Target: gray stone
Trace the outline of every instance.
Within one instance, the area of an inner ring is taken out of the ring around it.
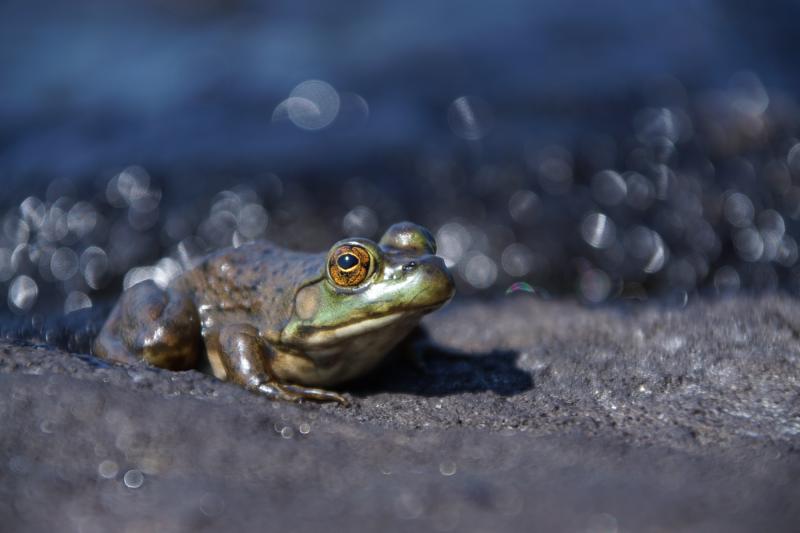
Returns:
[[[800,304],[787,297],[736,298],[673,309],[650,305],[588,309],[569,302],[537,300],[524,293],[497,302],[463,300],[426,319],[432,345],[424,374],[400,359],[347,389],[355,404],[349,410],[335,405],[273,403],[197,372],[174,373],[145,367],[125,367],[25,341],[4,340],[0,346],[0,522],[8,531],[264,531],[360,531],[797,531],[800,511]]]

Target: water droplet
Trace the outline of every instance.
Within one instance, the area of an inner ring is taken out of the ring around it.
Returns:
[[[125,275],[123,279],[123,289],[127,290],[139,283],[149,280],[154,280],[155,276],[155,267],[147,266],[149,267],[135,267],[129,270]]]
[[[501,263],[504,271],[509,275],[513,277],[521,277],[526,275],[531,271],[534,260],[534,254],[528,247],[520,243],[512,243],[505,248],[501,256]]]
[[[536,294],[536,289],[526,282],[515,282],[510,286],[506,289],[505,294],[508,295],[515,293],[521,292],[525,292],[533,294]]]
[[[361,95],[349,92],[342,92],[340,95],[340,110],[337,119],[337,125],[341,124],[345,126],[361,126],[367,123],[369,117],[370,111],[368,103]]]
[[[8,281],[14,274],[16,269],[13,264],[12,259],[13,251],[7,248],[0,248],[0,282]]]
[[[788,235],[784,235],[782,239],[776,255],[776,259],[778,263],[786,267],[791,267],[798,261],[798,245],[794,238]]]
[[[174,279],[180,275],[183,271],[181,264],[176,260],[170,257],[161,258],[156,265],[156,272],[155,281],[160,287],[164,288]]]
[[[655,196],[655,186],[648,178],[636,172],[629,172],[625,174],[626,184],[627,188],[626,203],[632,207],[643,211],[647,209],[651,206]]]
[[[237,228],[237,218],[233,211],[228,209],[212,209],[210,215],[200,225],[198,232],[201,237],[207,242],[216,247],[221,247],[230,246],[233,235]],[[215,207],[219,205],[215,203]]]
[[[681,135],[681,125],[679,119],[670,109],[664,108],[649,108],[641,111],[634,119],[634,126],[637,138],[643,143],[652,144],[656,143],[662,140],[667,140],[672,143],[677,142]]]
[[[748,226],[752,223],[755,210],[751,200],[748,196],[738,192],[732,192],[727,195],[725,199],[723,209],[726,220],[732,225],[736,227],[744,227]]]
[[[111,460],[103,460],[98,466],[98,472],[100,476],[106,479],[111,479],[115,477],[118,473],[119,469],[117,463]]]
[[[249,240],[253,240],[263,236],[268,224],[268,213],[262,205],[255,203],[248,203],[242,207],[238,214],[237,221],[237,229],[244,238]]]
[[[720,242],[713,228],[709,223],[702,219],[694,220],[690,228],[692,229],[686,232],[686,238],[691,246],[700,253],[715,256],[719,253]]]
[[[788,151],[786,161],[793,174],[800,177],[800,142],[796,142]]]
[[[595,200],[601,204],[613,206],[619,204],[625,199],[627,192],[627,184],[620,174],[612,170],[605,170],[596,174],[592,177],[591,184],[592,193]]]
[[[102,288],[105,283],[106,274],[108,269],[108,257],[104,250],[96,246],[90,246],[85,249],[80,258],[80,267],[87,285],[91,288],[96,290]]]
[[[764,241],[760,233],[755,229],[751,227],[736,230],[733,235],[733,243],[739,256],[744,260],[751,262],[758,261],[762,256],[764,252]]]
[[[767,110],[770,100],[769,95],[757,75],[748,71],[743,71],[736,74],[731,78],[728,93],[731,105],[737,110],[745,114],[753,116],[761,115]]]
[[[69,231],[67,220],[67,212],[58,204],[51,206],[39,231],[39,237],[44,240],[54,243],[64,239],[67,235]]]
[[[94,208],[89,202],[81,201],[74,204],[67,214],[67,227],[73,234],[80,238],[90,233],[95,227],[97,220],[97,213]]]
[[[714,286],[718,293],[732,293],[738,291],[740,287],[740,278],[738,272],[731,266],[726,265],[721,267],[715,272],[713,280]]]
[[[3,222],[3,233],[10,243],[13,244],[27,243],[30,237],[30,228],[24,220],[9,213],[5,218]]]
[[[67,314],[78,310],[92,307],[92,302],[90,297],[81,291],[72,291],[67,296],[64,303],[64,313]]]
[[[150,175],[143,167],[134,165],[128,167],[118,174],[116,182],[116,187],[117,191],[124,201],[129,205],[142,198],[147,194],[150,183]]]
[[[659,234],[649,228],[642,226],[636,226],[626,233],[624,240],[625,247],[630,256],[643,261],[643,268],[648,268],[648,272],[654,272],[662,267],[666,258],[666,249]]]
[[[570,152],[560,146],[551,146],[542,150],[538,155],[536,159],[535,166],[539,182],[543,189],[549,193],[555,195],[565,194],[571,190],[573,183],[572,157]]]
[[[486,289],[492,286],[496,280],[497,274],[497,267],[494,261],[487,256],[481,253],[473,253],[464,264],[463,269],[463,275],[465,279],[469,284],[478,289]]]
[[[513,220],[523,225],[528,226],[532,225],[536,220],[540,205],[539,197],[533,191],[527,190],[518,190],[512,194],[509,200],[509,212]]]
[[[785,232],[785,222],[781,214],[772,209],[767,209],[759,213],[755,220],[758,227],[762,232],[767,231],[775,233],[779,238],[783,236]]]
[[[592,247],[602,249],[607,248],[614,244],[616,240],[616,229],[612,220],[602,213],[591,213],[584,218],[581,226],[581,234],[585,241]]]
[[[24,221],[32,228],[38,230],[44,223],[46,215],[46,209],[43,203],[37,198],[32,196],[25,199],[20,205],[20,212]]]
[[[50,270],[55,278],[62,281],[70,279],[78,272],[79,262],[78,256],[72,249],[65,247],[61,247],[54,251],[50,259]]]
[[[126,472],[123,477],[123,481],[126,487],[133,489],[139,488],[143,485],[144,481],[144,474],[139,470],[133,469]]]
[[[654,231],[651,233],[652,239],[652,253],[646,264],[643,268],[643,271],[647,273],[654,273],[659,271],[664,265],[667,259],[667,250],[659,234]]]
[[[457,471],[457,466],[455,462],[451,461],[444,461],[439,464],[439,471],[441,475],[449,477],[454,475]]]
[[[462,258],[469,248],[472,242],[472,238],[468,230],[462,224],[455,222],[449,222],[440,227],[436,234],[437,252],[444,259],[447,266],[450,267],[460,262]]]
[[[307,80],[296,86],[291,92],[289,97],[278,105],[273,113],[273,120],[278,120],[285,117],[298,127],[308,130],[317,130],[327,127],[336,119],[340,109],[340,98],[338,92],[329,84],[320,80]]]
[[[30,310],[36,302],[38,295],[38,286],[34,280],[28,276],[24,275],[19,275],[12,281],[8,291],[8,300],[9,304],[13,310],[26,311]]]
[[[130,199],[130,208],[135,212],[142,214],[150,213],[157,209],[161,200],[161,191],[158,189],[150,187],[140,196]]]

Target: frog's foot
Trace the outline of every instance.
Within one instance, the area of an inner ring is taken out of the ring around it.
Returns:
[[[272,399],[278,399],[288,401],[292,401],[311,400],[323,402],[334,401],[344,406],[350,406],[349,401],[343,396],[337,393],[317,388],[305,387],[291,384],[263,383],[254,388],[255,391]]]
[[[270,364],[272,350],[254,326],[245,324],[236,324],[226,326],[220,330],[213,350],[224,368],[226,377],[250,390],[274,399],[296,401],[307,399],[319,401],[336,401],[345,406],[349,403],[344,397],[334,392],[291,384],[281,383],[275,379]]]
[[[95,342],[94,351],[98,356],[111,360],[130,364],[145,360],[152,365],[173,370],[184,370],[195,366],[199,350],[200,332],[199,319],[191,299],[185,293],[172,289],[163,291],[153,282],[149,280],[135,285],[123,293]]]

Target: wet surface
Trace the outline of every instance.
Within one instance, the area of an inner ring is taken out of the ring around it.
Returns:
[[[499,528],[527,529],[532,522],[550,531],[791,531],[799,519],[800,474],[798,393],[800,382],[799,336],[800,306],[789,298],[735,298],[674,311],[657,306],[587,310],[573,303],[514,296],[500,302],[459,301],[425,321],[433,343],[424,373],[400,361],[389,364],[368,381],[348,388],[354,406],[275,404],[194,371],[175,373],[143,367],[108,366],[90,357],[60,352],[41,345],[6,341],[0,350],[0,389],[7,400],[0,405],[2,474],[0,516],[17,531],[125,529],[171,531],[279,527],[308,532],[323,525],[343,529],[474,531]]]

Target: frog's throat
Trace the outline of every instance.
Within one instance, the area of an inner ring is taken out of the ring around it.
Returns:
[[[305,339],[304,344],[314,346],[330,344],[335,343],[344,339],[352,338],[369,332],[377,330],[404,319],[409,319],[418,320],[422,313],[415,312],[402,311],[375,318],[370,318],[351,323],[335,328],[318,330],[308,335]]]

